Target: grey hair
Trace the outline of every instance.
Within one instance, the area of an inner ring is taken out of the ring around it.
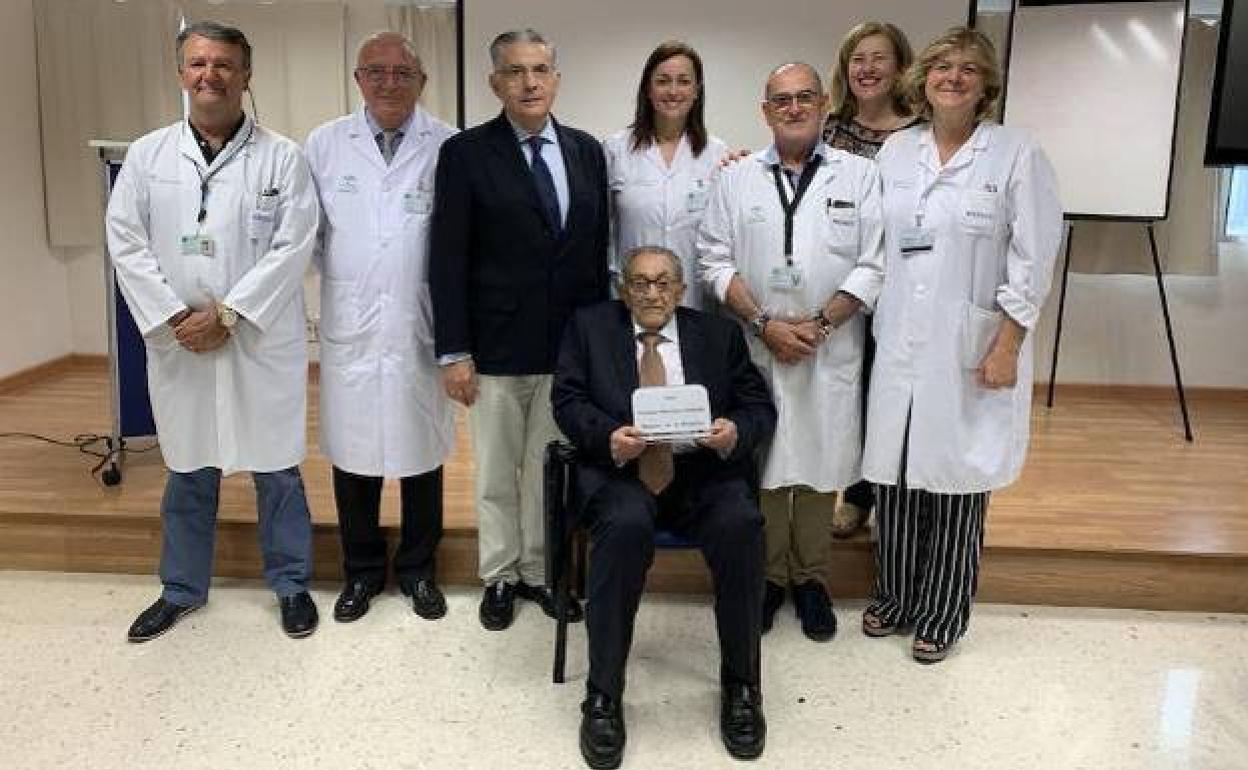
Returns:
[[[539,44],[545,46],[549,54],[552,65],[557,65],[557,50],[553,43],[549,42],[541,33],[531,28],[509,30],[498,35],[490,44],[489,50],[492,66],[496,70],[500,67],[503,47],[518,43],[526,43]]]
[[[212,21],[200,21],[191,24],[182,29],[175,38],[175,51],[177,59],[177,66],[180,72],[183,65],[183,50],[185,42],[191,37],[196,36],[217,42],[235,45],[241,49],[243,66],[246,71],[251,72],[252,54],[251,45],[241,30]]]
[[[638,257],[644,254],[658,254],[667,258],[672,268],[676,278],[680,283],[684,283],[684,273],[680,258],[671,250],[664,247],[652,245],[643,245],[630,249],[622,258],[620,264],[621,273],[620,275],[621,281],[626,280],[631,271],[633,263]]]
[[[806,69],[813,77],[816,85],[816,89],[819,94],[823,94],[823,86],[822,79],[818,71],[811,65],[805,62],[797,61],[792,61],[781,64],[773,69],[769,74],[766,80],[764,90],[764,99],[768,96],[771,82],[781,71],[791,67],[797,67]]]
[[[356,61],[358,66],[361,56],[368,47],[375,45],[399,45],[416,63],[417,69],[424,73],[423,63],[412,42],[408,37],[397,32],[389,31],[377,31],[368,35],[361,41],[356,50]]]

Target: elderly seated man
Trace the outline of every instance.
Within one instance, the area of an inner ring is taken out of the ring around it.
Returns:
[[[619,300],[579,309],[566,329],[556,369],[552,394],[556,423],[578,450],[577,484],[593,552],[588,575],[586,615],[589,651],[589,672],[580,733],[581,752],[591,768],[617,768],[626,742],[622,706],[626,664],[636,612],[653,555],[655,524],[696,539],[713,574],[716,618],[721,650],[721,733],[728,752],[736,758],[749,759],[762,754],[766,729],[760,694],[760,644],[764,554],[763,520],[756,501],[754,452],[773,432],[777,414],[763,378],[751,362],[741,329],[734,322],[678,306],[685,289],[679,257],[662,247],[640,247],[623,259]],[[634,424],[631,397],[639,386],[699,384],[707,389],[712,420],[709,435],[695,441],[649,444]]]

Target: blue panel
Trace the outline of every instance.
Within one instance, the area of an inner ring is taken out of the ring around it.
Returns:
[[[120,408],[120,432],[122,437],[150,436],[157,434],[150,403],[146,370],[146,355],[145,344],[119,288],[114,289],[117,348],[117,367]],[[120,163],[109,163],[110,189],[120,169]]]

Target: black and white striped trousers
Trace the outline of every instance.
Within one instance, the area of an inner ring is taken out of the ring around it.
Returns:
[[[947,644],[957,640],[968,627],[972,601],[977,589],[985,515],[990,493],[941,494],[891,485],[876,485],[877,519],[877,538],[875,550],[877,572],[872,603],[868,610],[886,625],[914,625],[916,638]]]

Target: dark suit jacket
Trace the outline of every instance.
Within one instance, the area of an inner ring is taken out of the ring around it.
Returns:
[[[636,461],[618,469],[610,455],[609,435],[620,426],[632,424],[631,397],[639,382],[632,316],[622,302],[611,301],[577,310],[564,335],[554,379],[552,398],[555,420],[578,451],[578,492],[585,501],[612,475],[636,476]],[[731,455],[722,460],[716,452],[703,448],[679,457],[678,472],[695,474],[697,483],[707,483],[720,478],[756,478],[754,452],[775,430],[776,412],[765,381],[751,361],[740,327],[732,321],[681,307],[676,315],[682,364],[687,384],[701,384],[707,388],[712,418],[726,417],[737,425],[738,441]]]
[[[449,138],[441,147],[436,173],[429,274],[437,355],[471,352],[478,372],[492,376],[552,373],[563,327],[573,308],[605,299],[608,295],[608,219],[606,166],[600,142],[582,131],[555,124],[569,183],[569,206],[563,236],[558,238],[543,216],[531,170],[510,124],[501,112],[499,117]]]

